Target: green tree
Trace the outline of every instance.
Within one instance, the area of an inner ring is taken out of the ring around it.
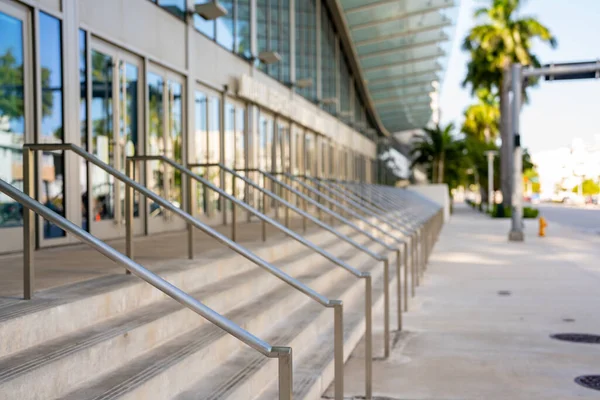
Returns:
[[[453,135],[454,125],[451,123],[444,127],[440,126],[439,124],[432,128],[423,128],[424,134],[418,139],[411,150],[412,163],[411,168],[418,164],[422,164],[428,169],[432,182],[437,183],[444,183],[446,164],[450,165],[454,168],[453,164],[459,161],[462,155],[462,142]]]
[[[502,188],[505,207],[510,205],[510,170],[508,148],[507,144],[510,139],[510,128],[507,121],[508,101],[502,88],[509,83],[503,81],[503,72],[513,63],[519,63],[525,66],[540,66],[540,62],[532,51],[533,40],[538,39],[555,47],[556,41],[549,29],[532,17],[526,16],[518,16],[518,10],[524,0],[491,0],[489,7],[477,9],[474,14],[475,18],[484,18],[484,23],[473,27],[464,40],[462,48],[470,53],[471,59],[467,66],[467,73],[463,85],[470,85],[473,93],[480,89],[486,89],[491,92],[495,91],[499,93],[499,105],[502,112],[502,119],[500,123],[500,129],[502,140]]]
[[[477,103],[470,106],[465,110],[464,115],[465,119],[462,126],[461,131],[466,135],[477,139],[481,141],[488,142],[495,140],[499,134],[500,110],[497,93],[484,88],[477,91]]]

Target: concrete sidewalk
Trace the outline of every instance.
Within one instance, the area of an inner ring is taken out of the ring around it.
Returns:
[[[600,345],[563,342],[548,337],[555,333],[600,333],[600,238],[563,229],[560,233],[552,229],[548,238],[537,238],[537,221],[528,221],[526,243],[508,243],[507,238],[510,220],[494,220],[459,205],[450,222],[446,225],[432,256],[424,281],[405,316],[405,331],[398,335],[390,358],[374,363],[374,395],[387,399],[528,399],[573,399],[600,398],[600,392],[582,387],[573,381],[576,376],[590,374],[600,374]],[[345,384],[347,397],[364,396],[362,348],[360,344],[347,363]]]

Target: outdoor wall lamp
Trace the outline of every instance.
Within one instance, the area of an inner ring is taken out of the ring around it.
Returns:
[[[194,7],[194,12],[199,15],[206,20],[214,20],[223,16],[227,15],[228,13],[225,7],[217,0],[213,0],[213,1],[201,4],[196,4]]]

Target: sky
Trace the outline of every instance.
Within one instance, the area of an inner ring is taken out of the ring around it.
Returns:
[[[529,149],[532,154],[570,145],[574,138],[581,138],[587,143],[593,143],[595,135],[600,135],[600,79],[594,80],[562,81],[551,82],[541,81],[537,87],[529,89],[530,102],[524,106],[521,116],[521,136],[523,146]],[[533,50],[543,64],[550,63],[590,61],[600,60],[600,0],[525,0],[519,15],[534,17],[547,26],[558,40],[558,46],[554,49],[542,43],[535,43]],[[462,122],[464,110],[473,102],[469,89],[460,87],[465,75],[468,55],[460,49],[463,38],[475,23],[472,17],[474,9],[489,4],[491,0],[458,0],[461,5],[458,11],[458,18],[446,71],[440,93],[441,119],[443,123],[454,122],[458,125]]]

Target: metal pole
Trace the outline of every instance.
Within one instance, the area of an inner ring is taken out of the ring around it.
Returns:
[[[188,259],[194,259],[194,228],[192,224],[188,222],[187,227],[187,235]],[[186,180],[187,185],[186,198],[187,196],[186,203],[187,211],[189,215],[193,215],[192,194],[192,190],[193,184],[192,179],[189,175]],[[133,192],[133,188],[129,188]]]
[[[389,274],[389,259],[386,259],[383,261],[384,265],[384,316],[384,357],[388,358],[390,354],[390,312],[389,285],[390,281]]]
[[[133,187],[125,184],[125,198],[126,240],[126,253],[127,257],[133,260],[134,258],[133,229]],[[126,160],[126,172],[127,176],[131,179],[135,179],[135,161],[131,160]],[[131,272],[126,269],[126,274],[131,274]]]
[[[232,204],[232,236],[232,240],[237,243],[237,216],[236,205],[233,201]],[[232,194],[234,198],[236,195],[236,177],[235,174],[232,178]]]
[[[372,280],[371,276],[365,277],[365,320],[366,324],[365,333],[365,398],[368,400],[372,400],[372,365],[373,351],[372,328]]]
[[[493,161],[495,156],[497,152],[495,151],[486,151],[488,162],[488,212],[493,212],[493,206],[495,205],[494,192],[494,165]]]
[[[34,257],[36,230],[35,232],[35,215],[33,211],[23,206],[23,259],[24,299],[28,300],[33,298],[35,287],[35,280]],[[32,149],[23,148],[23,177],[24,193],[35,200],[35,190],[34,155]]]
[[[343,400],[344,394],[344,354],[343,331],[343,306],[341,301],[337,301],[334,306],[334,392],[335,400]]]
[[[402,330],[402,299],[401,264],[401,250],[398,248],[396,258],[396,267],[397,289],[397,326],[398,326],[397,330],[400,331]]]
[[[408,246],[405,242],[404,249],[404,312],[408,311]]]
[[[524,236],[522,218],[523,209],[522,206],[522,149],[520,144],[519,121],[521,105],[522,85],[522,66],[519,64],[512,64],[512,82],[513,98],[511,114],[512,120],[512,126],[514,134],[513,171],[513,187],[512,210],[512,219],[511,230],[509,233],[509,241],[524,241]]]
[[[292,385],[293,379],[292,348],[291,347],[285,348],[274,348],[272,349],[278,351],[279,389],[279,400],[292,400],[293,396],[293,389]]]

